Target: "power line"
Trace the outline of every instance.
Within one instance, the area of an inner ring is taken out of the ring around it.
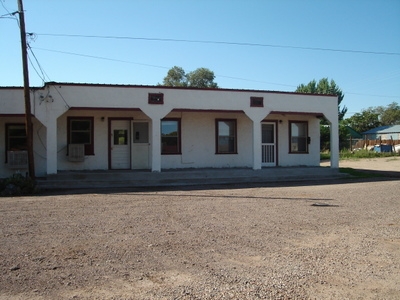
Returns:
[[[76,53],[64,51],[48,49],[43,48],[33,47],[35,49],[51,52],[64,54],[76,56],[91,58],[117,62],[133,64],[151,67],[166,69],[171,69],[168,67],[155,65],[139,63],[135,62],[117,59],[109,58],[98,56],[83,54]]]
[[[129,40],[140,40],[149,41],[170,42],[192,43],[211,44],[230,45],[239,46],[264,47],[276,48],[297,49],[303,50],[324,51],[337,52],[359,54],[388,55],[400,56],[400,53],[396,52],[373,51],[369,51],[348,49],[339,49],[316,47],[306,47],[286,45],[266,44],[257,43],[237,42],[220,41],[200,40],[179,39],[165,38],[150,38],[140,37],[118,36],[85,35],[71,34],[61,34],[41,33],[37,33],[37,35],[59,37],[84,38],[110,39]]]
[[[83,57],[117,62],[133,64],[151,67],[165,69],[171,69],[169,67],[147,64],[140,63],[129,61],[104,57],[91,55],[75,53],[71,52],[55,50],[35,47],[28,47],[39,50],[51,52],[64,54]],[[244,81],[253,82],[263,83],[268,84],[296,88],[297,86],[288,84],[268,82],[259,80],[249,79],[224,75],[220,75],[216,74],[215,77],[225,78]],[[346,92],[345,94],[350,94],[354,95],[367,96],[379,97],[390,98],[399,98],[398,96],[378,95],[363,94],[359,93]]]

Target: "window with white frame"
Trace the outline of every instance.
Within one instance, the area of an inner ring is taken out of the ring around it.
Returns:
[[[308,140],[309,142],[308,133],[308,122],[306,121],[289,121],[290,137],[290,153],[308,153]]]

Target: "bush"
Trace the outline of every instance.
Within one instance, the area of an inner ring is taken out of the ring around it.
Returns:
[[[369,151],[364,149],[356,151],[351,151],[347,149],[346,149],[339,151],[339,159],[357,159],[368,158],[389,157],[400,157],[400,154],[395,152],[381,152]],[[330,153],[329,151],[325,151],[320,153],[320,158],[321,160],[325,160],[330,159]]]
[[[35,183],[31,178],[22,176],[21,174],[17,173],[18,174],[14,174],[10,177],[2,180],[0,180],[0,196],[12,196],[27,195],[32,194],[36,191],[36,187]]]
[[[340,158],[343,159],[356,158],[354,159],[363,158],[371,158],[386,157],[390,157],[397,156],[399,155],[394,152],[381,152],[369,151],[365,149],[361,149],[363,150],[354,151],[344,150],[340,151]]]

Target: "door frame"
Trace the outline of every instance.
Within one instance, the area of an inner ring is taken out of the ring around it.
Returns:
[[[278,123],[279,125],[278,120],[263,120],[260,125],[262,127],[262,125],[265,124],[273,124],[274,126],[274,133],[275,137],[274,142],[275,158],[275,162],[274,165],[267,165],[262,162],[262,156],[261,159],[261,167],[274,167],[278,166]],[[262,140],[262,129],[261,127],[261,135],[260,137],[261,141],[261,145],[263,145]],[[261,151],[261,156],[262,154],[262,149]]]
[[[111,152],[112,134],[112,121],[129,121],[129,125],[133,119],[132,117],[109,117],[108,120],[108,169],[111,170],[112,170],[112,157]],[[131,145],[130,141],[131,137],[131,124],[128,129],[128,134],[130,138],[129,141],[129,153],[131,153]],[[131,166],[131,162],[130,160],[130,164]]]

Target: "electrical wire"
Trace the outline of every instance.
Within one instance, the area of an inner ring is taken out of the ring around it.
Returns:
[[[45,75],[45,73],[36,56],[31,48],[29,44],[27,44],[27,47],[30,52],[35,60],[38,67],[41,73],[41,76],[39,73],[32,62],[30,58],[30,55],[28,55],[28,58],[32,66],[36,72],[40,79],[41,77],[43,84],[46,82]]]
[[[170,69],[170,67],[160,66],[156,65],[146,64],[129,61],[117,59],[109,58],[98,56],[83,54],[76,53],[64,51],[48,49],[36,47],[33,47],[34,49],[51,52],[64,54],[77,56],[91,58],[117,62],[126,63],[132,64],[145,66],[159,68],[166,69]]]
[[[122,60],[103,57],[83,54],[76,53],[49,49],[35,47],[31,47],[38,50],[39,50],[52,52],[83,57],[105,60],[110,61],[114,61],[124,63],[134,64],[139,65],[152,67],[166,69],[170,69],[170,67],[161,66],[146,64],[139,63],[128,61]],[[294,88],[292,87],[297,88],[297,86],[293,85],[278,83],[269,82],[251,79],[242,78],[216,74],[215,76],[221,78],[225,78],[244,81],[253,82],[263,83],[268,84],[280,86],[284,86]],[[360,94],[358,93],[346,92],[346,94],[350,94],[366,96],[384,97],[389,98],[398,98],[397,96],[377,95]]]
[[[37,33],[37,35],[59,37],[84,38],[112,39],[127,40],[141,40],[148,41],[171,42],[191,43],[212,44],[227,45],[240,46],[263,47],[277,48],[296,49],[304,50],[321,51],[340,52],[345,53],[362,54],[385,55],[389,55],[400,56],[400,53],[396,52],[373,51],[369,51],[348,49],[336,49],[332,48],[312,47],[306,47],[286,45],[266,44],[257,43],[239,42],[220,41],[200,40],[179,39],[165,38],[151,38],[139,37],[117,36],[84,35],[72,34],[61,34],[41,33]]]

